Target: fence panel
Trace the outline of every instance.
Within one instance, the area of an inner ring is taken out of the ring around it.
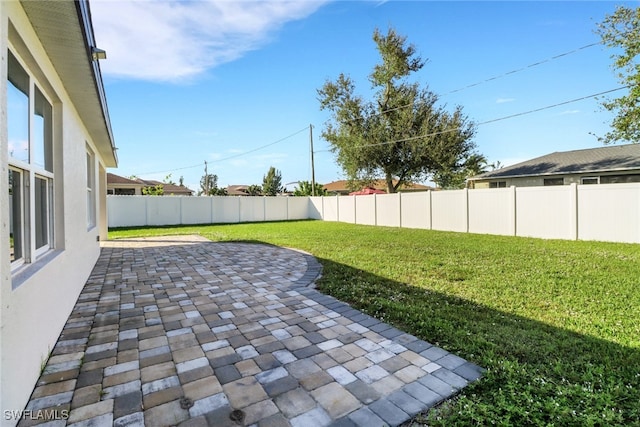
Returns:
[[[182,224],[205,224],[213,222],[212,205],[212,198],[208,197],[183,197],[180,199],[182,206],[181,205],[182,219]]]
[[[466,232],[468,227],[467,220],[467,194],[468,190],[453,190],[451,191],[438,191],[432,193],[432,229],[437,230],[447,231]]]
[[[159,226],[162,225],[170,225],[181,224],[181,209],[180,196],[164,196],[160,197],[154,196],[146,196],[147,214],[146,224]]]
[[[240,197],[212,196],[212,209],[213,223],[236,223],[240,222]]]
[[[411,228],[431,229],[431,192],[417,192],[413,193],[400,193],[401,213],[401,223],[402,227]]]
[[[326,197],[316,196],[314,197],[309,197],[309,201],[308,210],[309,208],[308,218],[312,219],[321,220],[325,217],[323,212],[324,208],[323,207]],[[337,221],[337,214],[336,217],[331,219],[324,219],[330,221]]]
[[[401,227],[400,216],[401,209],[400,205],[401,201],[400,197],[401,197],[400,193],[395,193],[397,194],[373,195],[376,199],[376,224],[382,226]]]
[[[146,197],[142,196],[108,196],[107,201],[108,223],[108,227],[120,227],[143,226],[147,225],[146,202]]]
[[[337,208],[338,217],[338,221],[343,222],[352,223],[356,223],[355,202],[355,198],[359,196],[338,196],[337,198],[338,210]]]
[[[471,191],[468,192],[468,198],[469,232],[483,234],[508,235],[515,235],[515,187],[510,188],[494,189],[486,189]]]
[[[311,202],[310,198],[306,197],[288,197],[286,198],[288,205],[288,215],[286,219],[293,220],[300,220],[313,218],[310,213],[311,209]]]
[[[566,186],[528,187],[517,187],[516,198],[516,232],[517,236],[557,239],[566,239],[575,240],[577,235],[576,184]]]
[[[238,197],[239,201],[239,205],[240,213],[239,217],[241,222],[257,222],[265,220],[265,197]]]
[[[578,185],[578,224],[578,239],[634,243],[640,243],[640,183],[628,184]]]
[[[376,225],[376,199],[375,195],[363,195],[361,196],[353,196],[355,204],[355,221],[357,224],[368,225]]]
[[[288,220],[288,197],[264,197],[264,221],[273,221]]]

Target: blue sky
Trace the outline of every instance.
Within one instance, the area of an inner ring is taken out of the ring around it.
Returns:
[[[491,123],[484,122],[592,95],[620,87],[610,66],[611,51],[600,45],[584,47],[598,42],[595,26],[620,3],[636,7],[638,2],[516,1],[475,2],[397,1],[219,1],[132,1],[94,0],[91,4],[97,46],[107,51],[107,59],[101,63],[120,167],[109,171],[120,175],[162,180],[168,173],[175,182],[183,175],[185,184],[197,190],[207,160],[209,173],[218,174],[220,187],[232,184],[259,184],[271,165],[281,171],[284,183],[310,179],[309,124],[314,126],[316,182],[324,183],[344,178],[320,133],[330,114],[320,111],[316,90],[343,72],[355,79],[357,91],[365,97],[371,92],[367,76],[379,59],[372,37],[375,27],[385,32],[390,26],[408,38],[428,64],[413,77],[436,93],[450,109],[459,104],[470,118],[479,124],[475,141],[479,154],[508,165],[547,153],[600,146],[594,135],[604,135],[612,118],[593,98]]]

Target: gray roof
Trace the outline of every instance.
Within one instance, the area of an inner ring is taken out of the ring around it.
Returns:
[[[549,175],[597,173],[623,171],[640,170],[640,144],[628,144],[626,145],[614,145],[597,148],[577,150],[562,152],[556,152],[507,167],[478,175],[468,179],[475,180],[498,178],[508,178]]]

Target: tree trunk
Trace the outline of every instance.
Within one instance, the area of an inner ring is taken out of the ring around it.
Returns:
[[[387,192],[388,194],[395,193],[395,189],[393,183],[393,178],[391,174],[387,172],[385,177],[387,188]]]

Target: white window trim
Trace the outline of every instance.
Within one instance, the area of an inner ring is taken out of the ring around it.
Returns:
[[[53,102],[44,89],[45,85],[42,84],[26,64],[16,49],[10,43],[8,49],[29,77],[28,91],[28,100],[29,104],[28,115],[28,130],[29,158],[28,162],[14,158],[8,155],[8,165],[10,169],[19,171],[22,175],[21,190],[21,217],[23,254],[21,258],[11,262],[11,270],[12,274],[33,263],[55,248],[54,231],[55,222],[54,197],[54,173],[45,169],[46,166],[40,166],[34,163],[35,148],[34,123],[36,88],[51,108],[51,152],[55,143],[54,115]],[[46,180],[46,198],[47,242],[41,247],[37,249],[36,236],[36,215],[35,194],[36,176]]]
[[[600,176],[584,176],[586,177],[581,177],[581,181],[580,181],[582,185],[590,185],[588,184],[584,184],[584,181],[588,179],[596,179],[596,184],[600,184]]]

